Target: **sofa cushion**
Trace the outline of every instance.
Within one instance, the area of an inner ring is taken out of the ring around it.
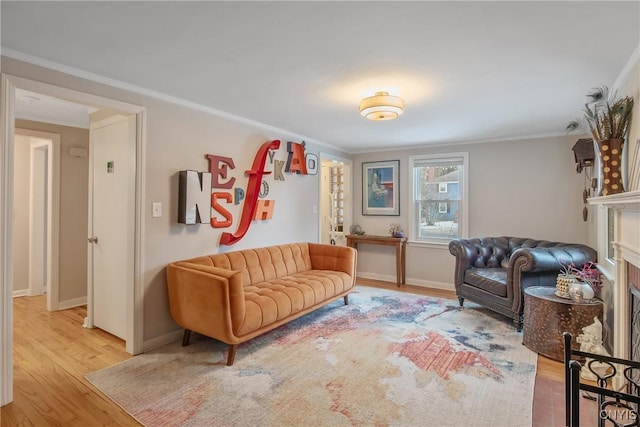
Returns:
[[[480,269],[473,268],[465,270],[464,282],[470,285],[477,287],[495,295],[503,297],[507,296],[506,282],[507,280],[506,276],[507,274],[505,269],[499,268],[484,268]]]
[[[239,336],[244,335],[288,317],[288,316],[322,303],[328,299],[343,292],[352,286],[353,278],[344,272],[327,270],[310,270],[305,272],[298,273],[268,281],[258,282],[244,288],[245,294],[245,317],[235,334]]]
[[[311,264],[308,243],[297,243],[295,244],[286,244],[263,248],[249,249],[201,257],[188,261],[194,263],[243,272],[242,273],[245,286],[267,281],[304,271],[311,270]]]

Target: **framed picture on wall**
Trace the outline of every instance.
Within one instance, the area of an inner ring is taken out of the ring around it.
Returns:
[[[363,185],[362,192],[363,196],[362,215],[376,215],[397,216],[400,214],[399,203],[399,160],[389,160],[391,161],[367,162],[362,162],[362,181]]]

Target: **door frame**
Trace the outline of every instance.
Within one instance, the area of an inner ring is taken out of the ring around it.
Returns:
[[[33,172],[33,150],[43,146],[48,146],[48,171],[47,184],[48,188],[47,205],[47,275],[46,279],[47,291],[47,311],[58,311],[59,303],[59,246],[60,204],[59,200],[60,190],[60,148],[61,140],[59,134],[20,128],[15,128],[15,134],[25,136],[49,140],[50,142],[37,144],[31,143],[31,168]],[[33,290],[30,280],[29,295],[40,295],[43,289]],[[33,180],[31,176],[30,181],[30,192],[33,192]],[[33,222],[31,208],[30,209],[30,225]],[[30,194],[30,203],[32,203],[33,194]],[[30,238],[30,256],[32,251]]]
[[[319,161],[320,177],[318,181],[318,205],[320,210],[322,206],[322,199],[324,196],[322,193],[322,167],[323,161],[335,161],[340,162],[349,169],[349,182],[344,184],[346,190],[348,186],[348,194],[345,194],[344,201],[345,205],[344,210],[344,229],[345,237],[349,232],[349,228],[353,220],[353,164],[352,159],[331,153],[323,152],[319,152]],[[323,223],[322,213],[320,212],[318,216],[318,235],[317,239],[320,243]],[[346,205],[348,201],[348,210]]]
[[[146,125],[146,108],[140,106],[7,74],[2,74],[0,97],[0,133],[2,140],[0,147],[0,164],[5,173],[0,174],[0,406],[10,403],[13,398],[13,332],[12,281],[13,202],[15,111],[15,89],[22,89],[101,109],[108,109],[136,115],[135,186],[134,253],[133,289],[127,293],[127,336],[125,350],[132,354],[140,354],[143,349],[143,289],[144,271],[142,249],[144,238],[145,163]]]

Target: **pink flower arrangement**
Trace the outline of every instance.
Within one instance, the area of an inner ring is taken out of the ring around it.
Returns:
[[[579,280],[586,283],[592,287],[596,293],[600,292],[602,287],[602,283],[600,279],[600,274],[596,263],[589,261],[583,265],[581,269],[578,269],[573,262],[568,264],[562,264],[562,273],[568,275],[573,275]]]

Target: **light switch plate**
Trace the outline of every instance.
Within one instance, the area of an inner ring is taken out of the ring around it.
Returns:
[[[154,218],[158,218],[162,216],[162,204],[158,202],[154,202],[153,204],[152,202],[152,217]]]

